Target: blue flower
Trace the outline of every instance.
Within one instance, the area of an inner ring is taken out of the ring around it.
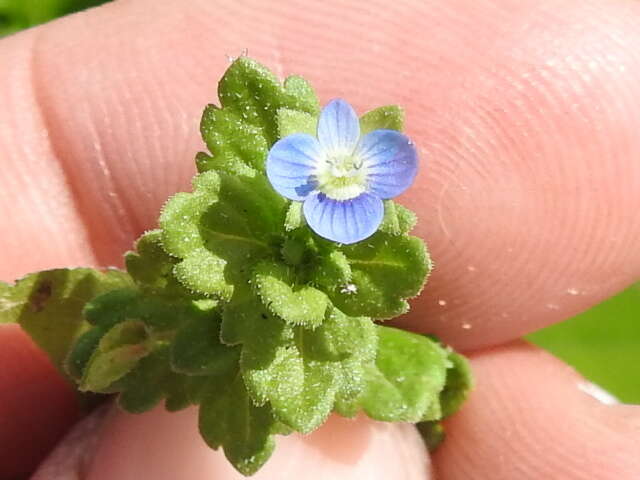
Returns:
[[[383,199],[393,198],[403,192],[413,183],[417,170],[417,153],[413,144],[406,136],[395,130],[378,129],[361,137],[358,116],[348,102],[335,98],[323,108],[318,121],[317,138],[308,134],[296,133],[283,138],[276,142],[269,152],[266,163],[267,176],[275,190],[288,199],[304,202],[303,212],[309,227],[319,235],[332,241],[349,244],[361,241],[375,233],[382,221],[384,213]]]

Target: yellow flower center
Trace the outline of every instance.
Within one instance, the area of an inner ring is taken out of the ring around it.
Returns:
[[[318,190],[325,194],[329,198],[340,201],[354,198],[366,191],[366,170],[362,159],[350,153],[341,154],[336,154],[328,155],[318,163],[316,174],[316,179],[318,183]]]

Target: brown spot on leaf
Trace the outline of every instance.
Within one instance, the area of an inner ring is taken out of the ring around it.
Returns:
[[[33,312],[36,313],[41,312],[45,307],[47,302],[52,294],[52,283],[48,280],[43,280],[37,287],[33,292],[29,300],[29,304]]]

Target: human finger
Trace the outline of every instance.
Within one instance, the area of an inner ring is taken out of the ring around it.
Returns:
[[[194,152],[202,147],[196,129],[203,104],[214,100],[214,81],[228,65],[223,53],[239,53],[243,48],[282,75],[294,72],[307,76],[318,88],[323,101],[334,95],[349,98],[361,111],[386,102],[406,105],[409,135],[421,146],[423,165],[417,184],[402,200],[418,211],[421,219],[416,232],[428,240],[437,267],[427,288],[401,326],[437,334],[459,348],[473,349],[505,341],[583,310],[638,278],[640,271],[640,251],[632,246],[640,233],[640,217],[634,214],[640,190],[639,115],[640,34],[636,27],[640,4],[629,1],[566,0],[560,8],[554,0],[425,2],[373,3],[364,9],[354,2],[299,4],[295,2],[163,2],[159,15],[148,15],[159,3],[141,0],[120,2],[19,35],[12,40],[16,49],[22,42],[24,69],[13,68],[4,88],[28,84],[46,136],[33,135],[33,118],[15,123],[6,136],[17,147],[7,163],[20,177],[34,176],[34,165],[57,165],[70,189],[51,192],[38,183],[6,190],[10,197],[25,196],[24,213],[9,221],[13,238],[21,239],[34,230],[22,220],[33,204],[69,207],[69,218],[59,220],[62,225],[77,223],[71,232],[61,226],[58,236],[37,239],[45,250],[67,240],[89,247],[88,259],[103,265],[116,263],[138,234],[155,225],[159,207],[170,193],[187,188]],[[54,263],[42,257],[23,260],[19,269],[30,270]],[[19,241],[2,239],[16,253],[22,252]]]
[[[215,452],[205,445],[198,433],[196,408],[176,413],[168,413],[159,408],[146,414],[132,415],[113,409],[103,422],[88,419],[89,424],[80,425],[78,434],[73,434],[59,446],[35,474],[32,480],[62,480],[68,478],[69,473],[81,471],[85,480],[137,480],[141,478],[152,478],[159,480],[181,478],[192,480],[206,479],[237,480],[245,478],[233,469],[220,450]],[[431,478],[429,461],[422,441],[413,426],[406,424],[391,424],[375,422],[362,417],[354,420],[334,416],[321,428],[308,436],[296,435],[278,438],[275,453],[260,471],[252,477],[258,480],[318,479],[339,478],[344,480],[366,478],[372,480],[394,478],[410,480],[427,480]],[[91,446],[87,450],[87,438]]]
[[[564,363],[537,348],[520,343],[496,348],[472,355],[472,364],[476,378],[476,388],[462,410],[446,422],[447,437],[433,459],[437,478],[449,480],[467,479],[482,480],[536,480],[541,478],[564,480],[634,480],[640,471],[640,406],[612,405],[612,397],[598,390]]]
[[[0,479],[24,478],[62,436],[79,415],[79,408],[75,394],[68,383],[62,379],[45,355],[17,325],[0,325]]]

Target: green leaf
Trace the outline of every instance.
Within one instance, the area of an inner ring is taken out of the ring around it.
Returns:
[[[274,360],[278,347],[290,343],[293,338],[293,331],[279,318],[272,315],[249,289],[238,289],[234,298],[224,309],[220,336],[222,342],[228,345],[235,345],[242,344],[244,361],[251,357],[252,368],[267,368]]]
[[[193,180],[194,193],[179,193],[170,198],[162,210],[159,221],[162,233],[162,244],[167,253],[175,257],[184,258],[193,251],[204,247],[204,242],[200,230],[200,218],[210,205],[217,202],[220,185],[220,177],[214,170],[196,176]]]
[[[159,229],[145,232],[136,242],[135,251],[130,251],[125,254],[126,269],[141,290],[147,291],[151,294],[158,294],[174,296],[189,296],[189,292],[178,283],[172,273],[177,260],[166,253],[162,246],[162,233]]]
[[[376,356],[378,339],[376,325],[368,317],[350,317],[335,308],[331,308],[321,326],[313,330],[304,330],[304,347],[308,356],[320,360],[338,361],[350,356],[357,356],[362,362],[369,362],[374,360]]]
[[[85,317],[94,327],[82,335],[74,344],[66,363],[67,372],[74,378],[79,379],[83,377],[87,364],[105,333],[118,324],[134,319],[143,323],[156,339],[170,338],[176,328],[194,319],[207,318],[213,315],[217,306],[215,302],[211,300],[155,295],[132,288],[113,290],[97,297],[87,304],[84,310]]]
[[[385,207],[384,217],[382,223],[378,229],[382,231],[394,235],[403,235],[409,233],[414,228],[417,221],[416,215],[410,210],[390,200],[384,201]]]
[[[417,428],[422,437],[429,452],[435,451],[440,444],[444,441],[445,433],[443,425],[438,421],[429,421],[425,422],[421,422],[416,425]]]
[[[343,252],[336,250],[332,250],[323,254],[319,254],[313,273],[312,282],[327,288],[331,288],[337,285],[342,289],[352,280],[352,271],[348,259]]]
[[[376,357],[378,340],[376,325],[366,317],[348,317],[334,307],[320,327],[313,331],[305,330],[304,343],[309,357],[333,361],[334,373],[339,380],[339,387],[335,397],[336,409],[340,411],[340,406],[355,399],[365,389],[365,368],[373,362]]]
[[[111,291],[97,297],[87,304],[83,314],[91,324],[108,327],[128,319],[137,319],[143,321],[146,325],[159,331],[173,329],[186,319],[202,313],[203,309],[208,311],[216,307],[214,302],[205,307],[201,304],[202,300],[178,297],[177,298],[154,295],[134,289],[120,289]]]
[[[378,353],[374,364],[369,365],[365,370],[366,386],[362,394],[350,405],[343,406],[344,410],[352,412],[360,407],[373,419],[383,421],[417,422],[424,420],[432,420],[441,418],[439,396],[444,388],[448,365],[447,352],[437,343],[423,336],[392,328],[378,326]]]
[[[319,102],[314,89],[308,81],[299,75],[291,75],[284,80],[284,89],[288,96],[293,97],[293,101],[290,97],[286,102],[287,104],[280,108],[287,108],[291,110],[297,110],[306,112],[315,115],[319,114],[320,110]]]
[[[290,204],[286,214],[285,223],[285,231],[291,231],[300,228],[306,225],[306,221],[303,214],[302,209],[303,202],[297,202],[293,201]]]
[[[331,411],[336,392],[339,387],[339,380],[331,363],[313,360],[305,358],[305,352],[297,345],[277,346],[273,360],[266,368],[254,368],[254,356],[262,356],[262,350],[250,350],[245,347],[242,358],[242,366],[245,382],[249,391],[258,404],[264,404],[268,401],[280,421],[302,433],[309,433],[322,424]]]
[[[383,232],[378,232],[371,237],[354,245],[342,247],[342,251],[347,257],[352,273],[351,283],[356,289],[335,289],[328,293],[336,306],[347,314],[354,316],[364,315],[377,319],[389,319],[404,313],[409,309],[407,299],[419,294],[431,269],[431,262],[422,239],[410,236],[391,235]]]
[[[176,375],[169,371],[169,345],[157,345],[151,353],[143,358],[118,383],[116,391],[120,391],[118,398],[118,405],[124,410],[131,413],[141,413],[151,410],[162,400],[171,387]]]
[[[110,327],[125,319],[127,315],[127,310],[131,304],[137,301],[140,294],[136,288],[121,288],[112,290],[97,296],[86,303],[82,312],[87,321],[93,325],[98,325]]]
[[[295,133],[303,133],[311,135],[315,137],[317,132],[318,116],[301,111],[282,108],[277,111],[278,132],[280,139]]]
[[[185,287],[192,291],[207,294],[212,294],[223,300],[230,298],[233,292],[233,283],[225,277],[225,271],[228,262],[204,248],[200,248],[194,250],[181,262],[176,265],[174,269],[174,275]]]
[[[102,392],[133,369],[141,359],[150,353],[151,349],[147,332],[144,323],[136,320],[128,320],[114,326],[102,337],[84,369],[84,373],[79,386],[80,390],[87,391]]]
[[[228,108],[222,109],[213,105],[208,105],[205,109],[201,122],[201,129],[202,137],[213,156],[197,156],[198,171],[202,172],[215,169],[234,174],[248,173],[247,167],[259,170],[263,169],[265,160],[268,150],[267,140],[261,127],[248,123],[241,114]]]
[[[260,262],[254,272],[253,283],[264,305],[273,313],[291,325],[303,325],[309,327],[314,327],[322,323],[329,302],[327,296],[321,291],[306,285],[301,286],[296,284],[293,271],[284,265],[272,262]]]
[[[275,233],[281,233],[287,204],[285,199],[275,192],[265,177],[258,175],[251,177],[243,177],[220,173],[221,184],[218,195],[218,201],[208,207],[200,221],[200,230],[207,248],[215,252],[219,249],[233,245],[237,248],[254,250],[271,248],[266,241]],[[217,253],[224,258],[225,254]]]
[[[235,345],[246,342],[257,341],[264,341],[260,338],[264,332],[272,334],[277,330],[281,331],[284,327],[284,322],[272,316],[253,292],[247,285],[236,289],[230,303],[224,304],[220,337],[222,342],[228,345]],[[274,336],[269,334],[268,338]]]
[[[100,351],[105,352],[127,345],[135,345],[145,343],[149,336],[145,324],[138,320],[127,320],[112,327],[101,339],[98,347]]]
[[[282,86],[278,79],[266,68],[254,61],[246,57],[239,57],[228,69],[219,83],[218,93],[223,109],[233,112],[245,123],[261,130],[269,146],[278,139],[277,124],[277,113],[279,109],[284,108],[315,114],[319,111],[319,105],[315,93],[308,83],[300,77],[295,76],[289,77]],[[241,129],[241,125],[237,125],[236,130]]]
[[[167,410],[176,411],[201,402],[204,390],[209,380],[208,376],[190,376],[177,373],[170,369],[170,346],[165,344],[157,346],[149,355],[142,359],[134,369],[116,384],[121,393],[118,397],[118,404],[126,411],[132,413],[140,413],[153,409],[164,397]]]
[[[470,366],[466,358],[461,355],[449,350],[447,358],[448,362],[448,367],[446,373],[446,383],[439,396],[439,401],[440,417],[443,418],[450,416],[458,410],[466,399],[473,385],[472,376]],[[416,425],[426,445],[430,452],[435,451],[445,438],[445,431],[440,419],[431,420],[420,422]]]
[[[239,359],[239,349],[225,345],[220,343],[220,319],[214,316],[199,318],[193,318],[179,329],[173,341],[171,355],[171,364],[174,371],[190,375],[204,375],[221,374],[227,372],[237,364]]]
[[[13,316],[10,312],[14,307],[11,300],[13,286],[4,282],[0,282],[0,324],[5,323],[11,323],[16,321]]]
[[[329,250],[324,246],[320,246],[310,230],[301,228],[287,234],[282,244],[281,252],[281,257],[289,266],[293,267],[296,277],[303,283],[308,283],[313,275],[313,272],[317,267],[319,255],[328,254]],[[335,250],[332,244],[331,248]],[[320,247],[323,249],[321,253]]]
[[[244,475],[252,475],[266,462],[271,455],[275,447],[275,442],[272,433],[276,426],[275,420],[268,405],[256,406],[247,393],[240,375],[229,378],[212,378],[199,410],[199,430],[208,445],[212,448],[216,449],[222,446],[226,457],[238,471]]]
[[[473,381],[471,369],[468,360],[460,354],[450,351],[448,355],[449,366],[446,373],[446,384],[440,395],[440,402],[442,410],[442,416],[443,418],[451,415],[457,411],[468,397],[469,393],[473,387]]]
[[[278,138],[278,120],[281,115],[287,117],[299,115],[313,119],[319,111],[318,100],[311,86],[301,77],[292,76],[285,80],[284,85],[270,72],[266,68],[254,61],[245,57],[241,57],[233,63],[219,83],[218,93],[222,107],[211,105],[206,107],[201,122],[201,130],[203,138],[212,155],[200,152],[196,157],[196,162],[199,172],[214,170],[234,175],[251,175],[251,171],[263,171],[268,149]]]
[[[187,382],[189,378],[195,378],[184,375],[170,372],[174,374],[167,375],[164,380],[164,390],[163,394],[165,395],[165,409],[170,412],[176,412],[184,409],[192,405],[191,401],[189,397]],[[203,379],[207,377],[198,377]]]
[[[66,373],[73,379],[79,382],[82,378],[87,364],[92,355],[97,348],[99,343],[102,338],[109,330],[109,326],[100,326],[90,329],[84,333],[75,341],[71,350],[64,363]]]
[[[179,281],[189,289],[204,294],[214,295],[222,299],[229,299],[233,293],[233,285],[249,280],[247,267],[252,261],[275,254],[276,248],[276,238],[283,229],[286,201],[276,193],[263,176],[246,177],[211,171],[197,177],[194,194],[177,194],[165,205],[160,220],[163,236],[163,245],[167,252],[184,260],[176,265],[174,272]]]
[[[281,249],[282,258],[283,258],[286,264],[293,266],[299,265],[305,261],[305,258],[309,253],[307,244],[299,239],[291,236],[286,238]]]
[[[86,303],[97,295],[112,289],[132,285],[131,278],[126,273],[115,270],[101,272],[91,269],[79,268],[50,270],[31,274],[17,281],[15,285],[0,284],[0,323],[17,322],[48,355],[56,366],[61,370],[63,362],[75,340],[88,327],[81,314]]]
[[[377,108],[366,113],[360,118],[360,125],[361,135],[364,135],[376,129],[390,129],[400,131],[403,129],[404,117],[404,113],[400,106],[390,105]]]
[[[336,397],[352,398],[361,392],[363,386],[363,365],[372,362],[375,357],[377,338],[375,328],[370,320],[365,318],[350,318],[335,309],[315,331],[299,327],[294,328],[294,338],[272,340],[268,331],[261,332],[260,340],[244,344],[241,365],[247,389],[258,404],[270,404],[277,419],[299,432],[309,433],[322,424],[332,410]]]

